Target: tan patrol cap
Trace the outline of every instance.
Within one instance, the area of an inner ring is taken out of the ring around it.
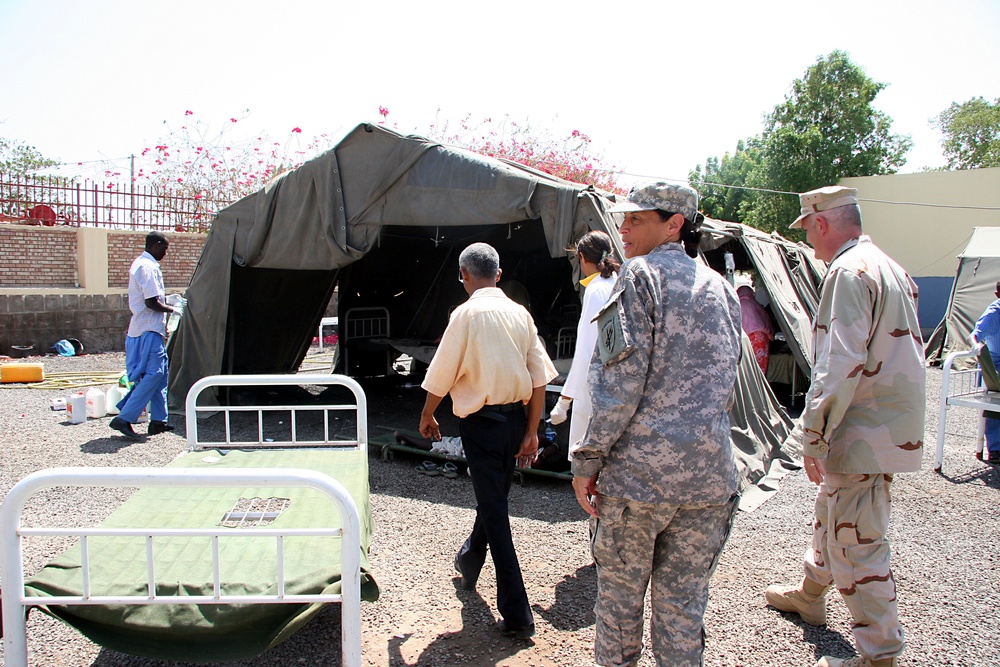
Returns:
[[[800,194],[801,215],[790,225],[791,229],[801,228],[801,222],[809,215],[839,207],[858,204],[856,189],[839,186],[828,186]]]

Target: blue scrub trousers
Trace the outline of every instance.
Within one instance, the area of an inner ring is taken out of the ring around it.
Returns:
[[[133,386],[129,392],[117,405],[122,420],[135,424],[145,405],[150,404],[150,419],[157,421],[167,421],[167,396],[168,362],[163,336],[156,332],[147,331],[136,337],[126,337],[125,346],[127,375]]]

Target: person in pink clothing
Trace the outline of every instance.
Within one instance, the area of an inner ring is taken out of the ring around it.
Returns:
[[[738,281],[737,294],[740,300],[743,330],[750,339],[754,352],[756,360],[762,372],[766,373],[768,367],[770,342],[774,337],[774,328],[769,313],[756,299],[753,287],[745,283],[740,285]]]

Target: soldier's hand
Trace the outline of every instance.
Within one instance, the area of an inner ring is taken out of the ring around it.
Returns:
[[[808,479],[817,485],[821,485],[825,476],[825,465],[824,460],[808,456],[803,456],[803,463]]]
[[[573,487],[578,502],[584,511],[595,518],[599,518],[598,508],[596,502],[596,483],[597,475],[590,477],[573,476]]]

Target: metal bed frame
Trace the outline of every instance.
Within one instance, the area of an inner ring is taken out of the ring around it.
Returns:
[[[978,357],[982,345],[975,345],[971,350],[954,352],[947,356],[942,366],[941,395],[940,399],[936,455],[934,469],[939,472],[942,468],[945,439],[945,432],[948,409],[952,406],[968,407],[983,411],[1000,411],[1000,393],[988,391],[982,384],[981,372],[978,368],[954,369],[954,363],[959,360]],[[982,460],[986,419],[980,416],[976,439],[976,458]]]
[[[199,470],[195,469],[123,468],[59,468],[34,472],[12,487],[0,509],[0,532],[5,537],[0,552],[0,575],[5,589],[2,606],[4,662],[8,667],[28,667],[26,624],[27,609],[32,606],[121,604],[130,605],[199,604],[210,605],[241,604],[342,603],[342,664],[346,667],[361,667],[360,610],[360,521],[356,504],[344,486],[326,474],[304,469]],[[339,511],[342,528],[276,529],[253,527],[198,529],[115,528],[32,528],[21,526],[21,515],[28,500],[36,494],[55,487],[167,487],[308,487],[324,493]],[[287,409],[292,411],[292,442],[266,443],[270,447],[306,444],[296,440],[294,413],[298,410],[357,410],[357,438],[352,441],[331,441],[320,445],[367,449],[367,410],[364,392],[354,379],[338,375],[255,376],[212,376],[195,383],[187,397],[188,446],[192,449],[210,446],[197,441],[197,412],[226,410],[227,444],[231,445],[229,427],[230,411]],[[82,596],[26,597],[22,539],[37,536],[76,536],[81,540],[83,592]],[[147,596],[105,596],[91,590],[88,538],[96,536],[129,536],[146,538]],[[157,594],[154,565],[156,537],[210,537],[213,557],[213,594],[200,596]],[[294,595],[285,593],[284,538],[302,536],[341,536],[342,593]],[[271,595],[222,595],[218,540],[262,537],[275,537],[277,594]],[[357,405],[303,406],[227,406],[195,407],[198,395],[207,388],[221,386],[276,385],[298,385],[302,384],[339,385],[349,388],[357,400]],[[328,416],[323,430],[329,440]]]

